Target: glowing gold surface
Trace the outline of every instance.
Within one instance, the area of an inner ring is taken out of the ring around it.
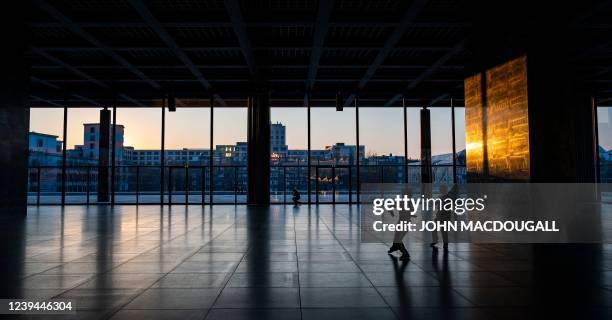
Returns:
[[[486,176],[490,178],[521,180],[528,180],[530,176],[529,161],[529,141],[526,56],[523,56],[487,70],[485,87],[486,92],[482,93],[482,74],[478,74],[465,79],[466,145],[468,174],[473,177]]]

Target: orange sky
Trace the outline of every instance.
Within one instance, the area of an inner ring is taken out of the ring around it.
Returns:
[[[403,111],[399,108],[360,108],[360,143],[366,146],[366,153],[403,155]],[[208,108],[180,108],[175,112],[166,112],[166,149],[195,148],[209,148],[210,112]],[[328,145],[340,142],[355,145],[354,108],[346,108],[341,113],[332,108],[313,108],[311,115],[313,149],[321,149]],[[160,109],[120,108],[117,113],[117,123],[125,126],[125,145],[141,149],[160,149],[160,130],[161,114]],[[246,141],[246,108],[215,108],[215,144],[233,144],[239,141]],[[272,108],[271,122],[280,122],[287,126],[286,138],[289,149],[307,149],[306,109],[297,108]],[[432,127],[432,150],[434,154],[451,152],[450,109],[432,109],[432,124],[441,123]],[[99,109],[69,108],[67,145],[70,148],[83,142],[83,123],[99,121]],[[61,136],[63,112],[61,108],[31,109],[31,130]],[[415,158],[419,155],[420,142],[418,138],[419,130],[419,109],[408,109],[409,156]],[[457,112],[457,127],[462,130],[464,113],[458,107]],[[464,149],[464,136],[458,129],[457,150]]]

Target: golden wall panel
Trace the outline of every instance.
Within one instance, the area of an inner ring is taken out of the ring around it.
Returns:
[[[465,100],[465,115],[466,119],[465,123],[466,137],[466,168],[468,173],[479,175],[483,173],[483,150],[482,139],[483,141],[482,110],[481,105],[482,105],[481,82],[481,75],[477,74],[464,80]]]
[[[529,133],[527,83],[527,58],[523,56],[487,70],[484,74],[485,79],[483,84],[483,74],[478,74],[465,79],[466,144],[468,176],[476,177],[484,177],[496,179],[523,180],[528,180],[530,176]]]

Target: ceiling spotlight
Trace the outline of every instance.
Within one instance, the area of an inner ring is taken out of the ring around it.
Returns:
[[[176,110],[176,99],[174,95],[174,93],[169,93],[168,96],[168,111],[171,112],[175,112]]]
[[[336,95],[336,111],[343,111],[343,97],[341,92],[339,90]]]

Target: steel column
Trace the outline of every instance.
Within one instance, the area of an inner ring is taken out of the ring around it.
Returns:
[[[161,136],[160,167],[160,205],[164,205],[164,200],[165,178],[165,105],[166,101],[165,97],[162,98],[161,113],[162,111],[161,118]]]
[[[67,156],[67,129],[68,113],[68,109],[66,103],[66,98],[64,97],[63,120],[63,136],[62,159],[61,182],[61,206],[65,205],[66,174]]]
[[[355,95],[354,101],[355,111],[356,117],[355,115],[356,127],[356,192],[357,202],[359,205],[360,201],[360,156],[359,123],[359,97]]]
[[[210,124],[209,153],[209,206],[213,204],[214,180],[213,175],[214,151],[213,147],[214,139],[214,99],[211,95],[209,102],[210,110]]]
[[[451,108],[452,128],[452,152],[453,150],[452,164],[453,184],[457,184],[457,178],[456,180],[457,174],[457,159],[456,150],[455,117],[455,110],[453,98],[451,96],[450,101]]]
[[[307,154],[307,194],[308,202],[307,200],[308,205],[311,205],[311,96],[309,93],[307,96]]]
[[[404,183],[408,183],[408,135],[407,128],[408,130],[407,119],[407,108],[406,101],[405,97],[402,98],[403,116],[403,122],[404,144]]]
[[[112,148],[111,153],[111,186],[110,184],[111,192],[111,206],[114,206],[115,202],[115,196],[116,172],[115,174],[116,166],[116,142],[117,138],[116,137],[117,132],[116,129],[116,110],[117,112],[116,104],[115,100],[113,104],[112,117],[112,131],[111,140],[112,138],[111,144]]]

